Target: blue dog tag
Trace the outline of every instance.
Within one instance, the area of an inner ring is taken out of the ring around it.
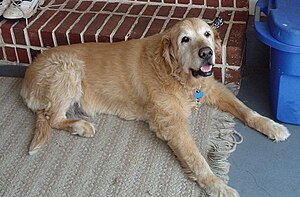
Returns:
[[[194,98],[197,100],[203,97],[204,97],[204,92],[202,91],[196,90],[194,93]]]

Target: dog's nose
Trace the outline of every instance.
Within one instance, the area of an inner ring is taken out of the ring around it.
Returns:
[[[213,53],[212,49],[209,47],[204,47],[200,49],[199,52],[199,57],[203,59],[207,60],[212,57]]]

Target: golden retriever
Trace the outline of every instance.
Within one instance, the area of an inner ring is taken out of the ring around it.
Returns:
[[[35,134],[29,149],[30,154],[35,153],[47,139],[51,128],[64,130],[81,136],[90,137],[95,135],[95,128],[90,122],[83,120],[67,119],[66,113],[70,107],[76,103],[87,114],[92,116],[98,113],[114,114],[127,120],[139,120],[146,121],[153,132],[170,146],[190,178],[194,180],[212,196],[238,196],[237,191],[228,186],[212,172],[209,166],[195,144],[190,134],[188,117],[197,105],[204,102],[232,114],[246,124],[278,142],[287,139],[290,134],[285,127],[267,118],[260,115],[247,107],[232,94],[225,86],[218,82],[212,76],[212,68],[215,63],[216,50],[220,47],[220,41],[215,30],[202,20],[195,18],[181,20],[171,28],[162,33],[142,39],[113,43],[88,43],[57,47],[46,51],[37,57],[27,70],[23,83],[21,93],[28,107],[36,113],[37,117]],[[204,97],[200,98],[203,91]]]

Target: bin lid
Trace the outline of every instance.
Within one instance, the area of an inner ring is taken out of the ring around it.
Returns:
[[[273,37],[283,43],[295,46],[300,46],[300,0],[269,0],[268,13],[268,23],[270,30],[271,33]]]

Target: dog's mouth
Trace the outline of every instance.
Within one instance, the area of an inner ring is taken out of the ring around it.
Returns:
[[[200,77],[198,76],[206,77],[211,76],[213,73],[213,66],[212,64],[208,64],[208,63],[203,65],[197,70],[191,69],[192,75],[195,77]]]

